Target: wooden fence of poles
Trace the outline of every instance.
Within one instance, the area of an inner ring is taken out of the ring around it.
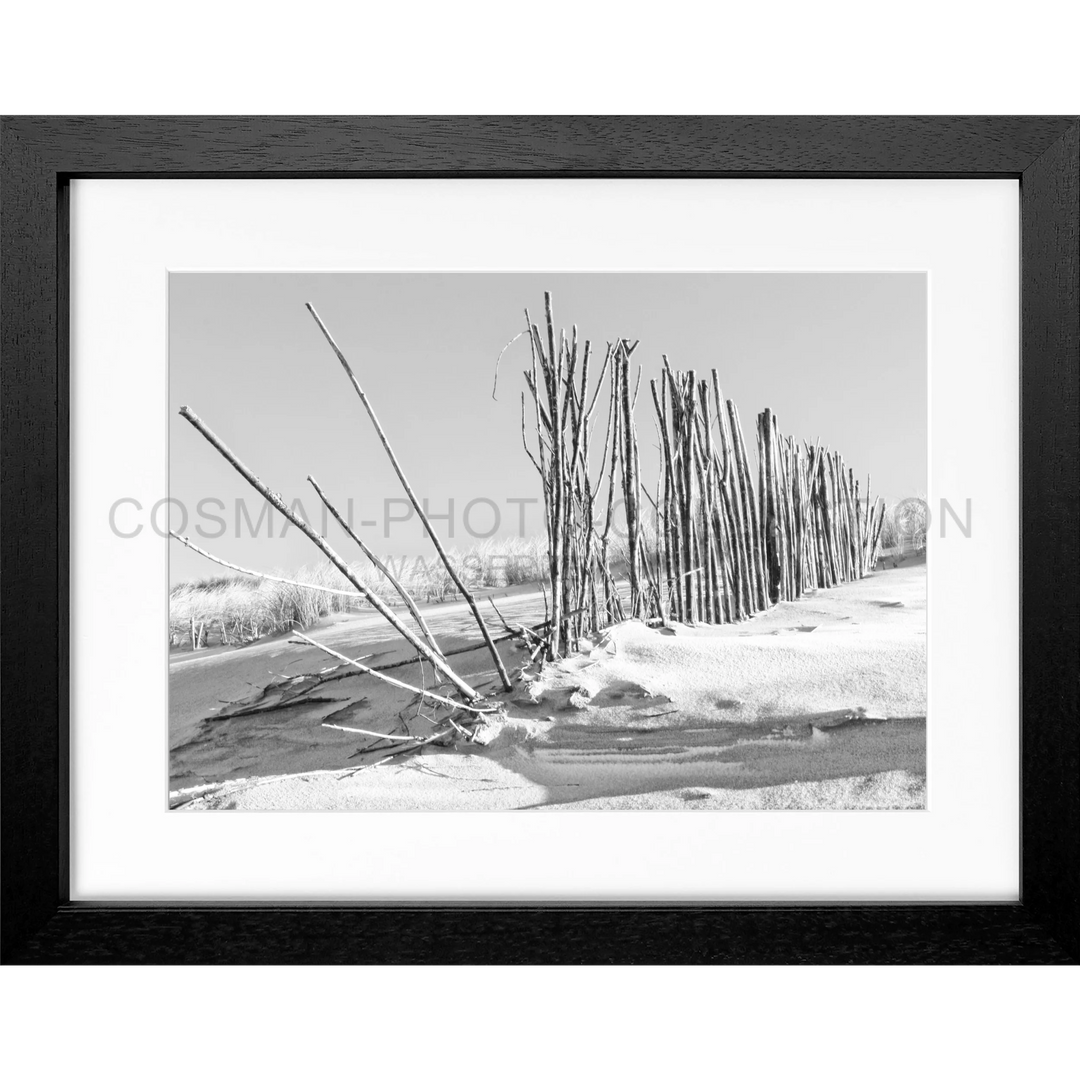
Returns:
[[[722,395],[716,370],[711,371],[711,380],[698,379],[696,371],[674,371],[665,355],[662,378],[650,382],[659,433],[661,454],[660,497],[657,508],[659,557],[666,585],[661,591],[664,616],[676,621],[722,623],[744,619],[768,606],[768,582],[762,532],[737,405]]]
[[[759,415],[757,429],[758,483],[756,488],[736,402],[723,396],[715,368],[703,379],[694,370],[675,371],[664,356],[661,379],[650,379],[661,461],[653,498],[641,477],[635,410],[641,378],[630,366],[636,344],[624,339],[608,344],[600,374],[590,389],[590,344],[586,341],[579,357],[578,328],[556,334],[550,293],[545,293],[545,335],[525,311],[533,365],[524,375],[533,404],[533,452],[524,392],[521,399],[523,444],[543,483],[553,603],[546,654],[550,659],[574,651],[578,637],[628,617],[665,621],[727,623],[747,618],[773,604],[863,576],[876,562],[884,516],[884,500],[871,501],[869,476],[864,494],[840,455],[781,436],[769,408]],[[607,425],[598,467],[590,461],[594,414],[605,378],[608,386]],[[617,500],[622,506],[626,529],[618,546],[628,582],[629,602],[625,604],[615,581],[613,527]],[[653,505],[655,530],[646,527],[642,496]]]
[[[806,443],[800,445],[793,437],[780,435],[772,410],[766,409],[758,416],[759,478],[760,514],[764,523],[770,601],[795,599],[816,588],[826,588],[863,577],[876,564],[885,514],[885,501],[871,498],[871,477],[867,475],[865,492],[840,453]]]
[[[885,511],[884,499],[871,500],[869,475],[865,493],[840,454],[781,435],[771,408],[759,413],[757,425],[758,488],[755,493],[738,407],[721,393],[715,368],[707,381],[694,371],[674,372],[664,356],[664,371],[659,391],[656,380],[650,382],[661,441],[661,497],[658,503],[660,555],[668,588],[663,591],[670,618],[685,622],[727,623],[743,619],[780,601],[797,599],[818,588],[826,588],[863,577],[876,563]]]
[[[531,368],[524,373],[532,405],[530,424],[525,393],[521,395],[522,438],[525,450],[541,478],[544,495],[552,601],[545,655],[552,659],[572,650],[583,633],[595,632],[630,615],[647,616],[644,584],[649,576],[641,538],[640,473],[634,413],[638,386],[630,387],[630,361],[637,343],[626,340],[608,343],[597,376],[591,378],[594,366],[591,341],[579,342],[576,325],[568,338],[564,329],[556,335],[551,294],[546,292],[544,333],[525,310],[526,328],[531,347]],[[631,604],[628,613],[611,568],[617,489],[625,507]],[[597,406],[606,380],[608,391],[604,438],[598,462],[593,462]],[[536,451],[529,445],[531,425]]]

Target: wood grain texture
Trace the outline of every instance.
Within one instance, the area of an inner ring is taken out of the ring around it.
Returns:
[[[3,509],[0,562],[4,632],[0,641],[0,825],[2,831],[0,894],[4,938],[25,935],[51,917],[61,896],[61,733],[67,731],[67,709],[61,709],[61,688],[66,686],[66,666],[61,663],[60,634],[66,635],[60,609],[68,598],[61,591],[61,529],[67,530],[66,431],[61,438],[61,389],[58,339],[57,183],[34,148],[0,124],[0,361],[4,391],[0,395],[0,505]]]
[[[1070,957],[1019,904],[1003,905],[736,908],[732,907],[507,907],[233,908],[65,907],[13,959],[33,963],[90,963],[521,964],[847,964],[1070,963]]]
[[[3,535],[0,539],[0,581],[7,631],[0,642],[3,959],[9,962],[403,962],[1056,963],[1080,956],[1080,739],[1077,722],[1078,349],[1079,337],[1077,120],[1069,117],[18,117],[0,119],[0,335]],[[1020,177],[1023,224],[1023,904],[994,905],[755,908],[417,908],[93,906],[67,904],[67,538],[68,516],[67,179],[81,176],[120,177],[470,177]]]
[[[1080,484],[1080,304],[1080,127],[1072,126],[1022,176],[1021,442],[1022,638],[1023,897],[1075,956],[1080,956],[1080,716],[1077,669],[1080,652]]]
[[[15,133],[35,145],[50,168],[69,175],[240,175],[497,176],[798,176],[1017,176],[1070,127],[1070,118],[1038,117],[528,117],[270,117],[18,117],[9,121]]]

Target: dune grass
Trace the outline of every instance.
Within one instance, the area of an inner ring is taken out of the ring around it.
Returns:
[[[170,645],[185,648],[243,644],[293,629],[306,629],[332,614],[364,610],[367,606],[363,601],[302,586],[309,584],[352,592],[352,585],[328,563],[291,572],[273,571],[279,576],[293,578],[299,586],[238,575],[217,576],[174,586],[170,593]],[[451,549],[448,554],[468,588],[499,588],[549,580],[547,544],[545,537],[490,538],[468,549]],[[458,594],[447,570],[434,552],[422,556],[386,557],[387,566],[419,604],[453,601]],[[400,597],[377,570],[367,562],[351,564],[361,581],[389,605],[400,606]],[[882,550],[920,545],[911,538],[902,537],[894,519],[895,501],[886,510],[881,541]],[[647,514],[641,524],[644,549],[653,573],[657,573],[655,525]],[[609,556],[613,573],[623,575],[628,554],[624,536],[614,533]]]
[[[215,645],[241,645],[279,632],[310,627],[331,614],[364,610],[368,605],[361,600],[304,586],[311,586],[352,591],[352,585],[329,563],[288,573],[273,571],[278,576],[293,578],[296,585],[239,575],[217,576],[176,585],[170,591],[169,638],[172,647],[199,649]],[[527,538],[488,539],[469,549],[448,551],[457,572],[468,588],[498,588],[547,580],[547,547],[543,537]],[[391,571],[418,603],[436,603],[455,599],[457,592],[448,572],[436,554],[431,556],[389,557],[384,560]],[[354,563],[351,567],[363,583],[389,605],[401,604],[400,596],[371,564]]]

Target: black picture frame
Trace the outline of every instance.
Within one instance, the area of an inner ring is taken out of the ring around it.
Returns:
[[[1078,658],[1080,284],[1080,120],[1066,117],[16,117],[0,119],[0,362],[2,366],[2,726],[2,960],[7,963],[1070,963],[1080,958],[1080,727],[1077,708]],[[72,178],[420,177],[1019,178],[1021,215],[1022,769],[1022,899],[1017,903],[749,905],[108,904],[70,902],[68,888],[68,192]]]

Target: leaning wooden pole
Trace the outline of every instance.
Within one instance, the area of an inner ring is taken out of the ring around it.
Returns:
[[[438,655],[407,626],[394,613],[375,593],[371,592],[332,547],[305,521],[292,511],[278,494],[267,487],[223,442],[188,406],[182,406],[180,413],[269,504],[306,535],[357,590],[414,648],[448,678],[470,702],[479,697],[479,693],[458,676],[443,657]]]
[[[481,715],[492,713],[493,709],[481,708],[449,699],[425,688],[417,687],[398,680],[345,655],[317,641],[298,631],[292,631],[295,637],[352,667],[383,682],[451,708],[464,710]],[[378,737],[395,739],[406,737],[388,736],[384,734]]]
[[[551,500],[549,544],[550,572],[552,591],[552,617],[549,638],[549,658],[554,659],[561,655],[563,643],[564,604],[563,587],[563,550],[565,543],[565,520],[562,431],[559,427],[560,408],[558,359],[556,352],[551,292],[544,293],[548,349],[546,358],[538,329],[533,324],[532,333],[545,382],[551,431]],[[539,385],[536,397],[539,403]]]
[[[459,576],[405,475],[370,403],[345,357],[312,305],[308,302],[307,308],[340,362],[369,416],[402,486],[424,526],[450,577],[470,608],[494,661],[504,689],[508,691],[513,688],[507,671],[474,598]]]
[[[374,553],[356,533],[322,489],[313,476],[309,475],[307,479],[322,501],[346,534],[353,540],[368,559],[383,575],[398,594],[420,629],[424,637],[436,653],[443,655],[442,651],[412,597],[390,570]]]

